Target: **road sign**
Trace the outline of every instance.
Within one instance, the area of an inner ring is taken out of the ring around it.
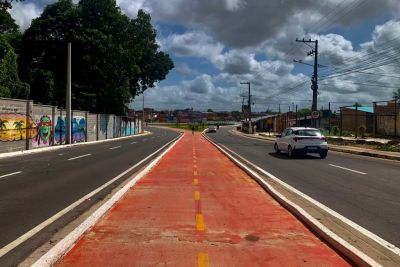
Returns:
[[[311,116],[313,119],[318,119],[320,115],[319,111],[312,111]]]

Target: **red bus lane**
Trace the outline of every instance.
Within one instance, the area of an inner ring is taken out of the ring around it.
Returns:
[[[57,266],[249,266],[347,266],[352,265],[317,237],[290,213],[281,206],[244,172],[234,164],[198,133],[194,135],[186,133],[173,149],[114,206],[93,228],[89,230],[60,262]]]

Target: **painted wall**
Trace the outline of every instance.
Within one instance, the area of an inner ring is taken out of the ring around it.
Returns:
[[[0,98],[0,153],[25,150],[65,144],[66,124],[66,110],[58,109],[52,106],[39,105],[33,104],[29,101]],[[141,131],[134,128],[133,118],[130,125],[128,118],[121,118],[114,115],[96,114],[92,114],[82,111],[73,111],[71,120],[72,126],[72,140],[74,143],[107,139],[122,136],[132,135]]]

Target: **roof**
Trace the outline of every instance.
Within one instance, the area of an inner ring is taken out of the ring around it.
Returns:
[[[368,113],[374,113],[374,109],[373,106],[360,106],[362,107],[358,107],[357,109],[358,111],[362,111]],[[355,110],[356,108],[354,107],[345,107],[348,109]]]

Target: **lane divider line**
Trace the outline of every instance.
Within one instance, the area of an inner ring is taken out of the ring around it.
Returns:
[[[142,164],[167,147],[172,144],[161,156],[172,148],[183,136],[182,135],[169,142],[153,153],[148,156],[144,159],[125,171],[101,186],[89,193],[67,207],[52,216],[16,239],[10,243],[0,249],[0,258],[39,232],[52,223],[84,202],[116,181]],[[46,266],[54,264],[63,255],[58,255],[62,249],[66,249],[66,246],[70,247],[80,236],[76,231],[79,231],[75,229],[70,235],[71,235],[67,241],[59,241],[64,243],[56,246],[42,257],[45,261],[40,261],[44,264],[45,262],[49,262],[52,264],[46,264]],[[76,239],[71,238],[76,236]],[[148,166],[152,166],[150,163]],[[37,265],[40,266],[45,266],[43,265]],[[141,174],[140,172],[138,176]]]
[[[11,173],[0,176],[0,179],[15,175],[22,173],[22,171],[18,171],[18,172]]]
[[[202,214],[196,214],[196,230],[199,231],[203,231],[205,230],[204,219]]]
[[[136,140],[135,142],[131,142],[130,144],[132,145],[137,143]]]
[[[216,147],[236,164],[239,166],[255,179],[283,205],[289,209],[290,211],[304,219],[307,223],[310,226],[327,241],[359,265],[382,266],[376,261],[343,239],[313,217],[306,211],[302,208],[288,199],[276,190],[266,181],[255,172],[237,159],[240,158],[249,164],[255,167],[255,168],[283,186],[305,198],[317,206],[323,209],[332,215],[342,220],[365,235],[376,241],[378,241],[367,234],[368,232],[374,236],[374,234],[365,229],[327,207],[303,193],[282,181],[273,175],[262,169],[256,165],[244,159],[239,155],[223,145],[217,144],[207,137],[208,141]],[[381,243],[384,247],[399,255],[399,249],[386,241],[377,236],[374,237],[386,243],[385,245]]]
[[[194,170],[193,173],[194,176],[197,176],[198,174],[197,170]]]
[[[194,198],[197,202],[198,201],[200,200],[200,192],[199,191],[195,191]]]
[[[193,181],[194,185],[198,185],[199,184],[199,180],[198,179],[194,179]]]
[[[68,159],[68,161],[70,161],[82,158],[87,157],[93,155],[91,154],[87,154],[83,155],[75,157]]]
[[[209,254],[201,252],[203,253],[198,253],[198,267],[209,267],[209,260],[208,255]]]
[[[351,169],[336,165],[330,164],[327,165],[337,168],[338,168],[349,171],[360,174],[365,175],[367,175],[367,173],[362,172]]]
[[[121,147],[122,146],[115,146],[117,147],[108,148],[111,150],[117,149]]]

